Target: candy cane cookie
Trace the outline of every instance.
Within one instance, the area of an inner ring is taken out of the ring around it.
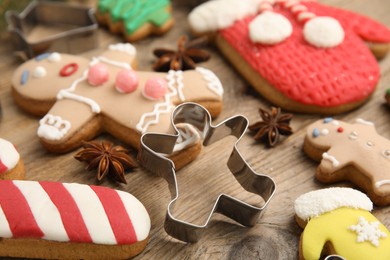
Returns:
[[[10,142],[4,139],[0,138],[0,180],[20,179],[24,179],[25,174],[24,165],[22,160],[19,154],[14,145]]]
[[[330,118],[325,118],[310,125],[307,129],[304,144],[304,151],[308,156],[316,161],[320,162],[316,172],[316,177],[319,181],[327,183],[333,183],[346,180],[350,181],[366,192],[373,202],[378,205],[390,205],[390,173],[388,169],[390,168],[390,140],[379,135],[376,131],[373,123],[362,119],[357,119],[355,123],[351,124]]]
[[[300,239],[299,248],[299,260],[312,260],[323,259],[322,257],[336,254],[344,259],[372,259],[383,260],[390,259],[390,232],[371,212],[373,208],[372,202],[366,195],[359,191],[349,188],[329,188],[309,192],[300,196],[294,202],[295,218],[299,226],[304,229]]]
[[[170,113],[176,105],[188,101],[197,102],[208,108],[213,116],[217,116],[221,112],[223,89],[221,83],[214,73],[207,69],[201,68],[185,71],[170,71],[166,73],[135,71],[130,64],[135,60],[136,50],[131,44],[116,44],[100,55],[89,60],[81,57],[65,54],[54,53],[42,55],[23,64],[16,71],[12,80],[14,99],[19,106],[31,114],[44,115],[39,123],[39,127],[37,132],[42,144],[50,151],[60,153],[69,151],[80,146],[82,140],[92,139],[102,132],[107,132],[135,148],[139,148],[139,137],[146,132],[154,132],[167,133],[172,131],[170,121]],[[193,128],[183,126],[182,131],[186,133],[175,148],[175,156],[179,165],[187,163],[200,151],[200,136]]]
[[[222,53],[251,85],[257,91],[272,103],[286,110],[307,113],[336,114],[352,110],[367,101],[375,89],[380,77],[380,70],[375,57],[383,57],[390,48],[390,30],[383,25],[371,19],[355,13],[323,5],[314,1],[294,0],[214,0],[202,4],[194,9],[189,15],[189,23],[194,34],[208,34]]]
[[[151,224],[149,216],[145,208],[140,201],[128,193],[103,187],[64,183],[50,182],[18,181],[0,180],[0,256],[7,257],[39,258],[44,259],[126,259],[136,255],[143,251],[147,244]]]

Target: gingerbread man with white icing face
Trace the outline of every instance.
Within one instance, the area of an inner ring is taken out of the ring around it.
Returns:
[[[308,127],[304,144],[304,150],[307,155],[320,163],[316,173],[316,178],[322,182],[331,183],[345,180],[349,180],[367,192],[368,195],[376,205],[390,205],[390,141],[377,134],[373,123],[362,119],[357,119],[354,124],[350,124],[330,118],[325,118],[314,123]]]
[[[40,121],[38,133],[42,143],[49,151],[58,152],[67,152],[81,145],[82,140],[90,139],[102,132],[107,132],[137,149],[139,145],[139,138],[142,133],[149,132],[169,133],[170,129],[170,114],[174,107],[182,102],[191,101],[199,103],[209,108],[214,117],[221,112],[223,88],[219,80],[212,71],[203,68],[187,71],[170,71],[166,73],[134,71],[131,66],[135,58],[136,50],[131,44],[118,44],[109,46],[109,50],[101,55],[90,60],[72,55],[54,53],[42,55],[21,65],[16,71],[12,80],[14,96],[17,104],[30,113],[41,115],[47,113]],[[183,135],[175,151],[181,150],[195,143],[199,140],[197,133],[187,126],[182,127]]]

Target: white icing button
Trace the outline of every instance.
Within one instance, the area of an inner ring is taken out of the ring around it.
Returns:
[[[328,48],[335,47],[342,43],[344,39],[344,31],[342,27],[339,22],[335,19],[331,17],[315,17],[308,21],[304,26],[303,31],[304,37],[306,41],[314,46],[321,48]]]
[[[326,129],[322,129],[321,132],[321,134],[325,136],[329,134],[329,130],[325,128]]]
[[[390,150],[386,149],[388,150],[386,150],[383,152],[383,156],[386,158],[390,158]]]
[[[48,61],[53,62],[60,62],[61,60],[61,56],[58,52],[54,52],[50,54],[48,58]]]
[[[339,121],[335,120],[333,120],[332,123],[333,125],[338,126],[339,126]]]
[[[33,77],[37,78],[41,78],[45,76],[46,76],[47,73],[45,68],[41,66],[37,66],[39,67],[36,67],[33,73]]]
[[[367,141],[366,145],[369,147],[373,147],[375,144],[373,142],[369,141]]]
[[[358,135],[356,131],[352,131],[349,135],[350,136],[348,136],[350,140],[356,140],[358,137]]]
[[[266,11],[256,17],[249,25],[249,35],[252,42],[260,43],[265,44],[275,44],[279,43],[283,41],[291,35],[293,30],[292,26],[290,22],[287,18],[280,14],[272,12]]]

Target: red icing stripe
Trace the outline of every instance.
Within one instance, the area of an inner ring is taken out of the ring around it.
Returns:
[[[16,185],[12,181],[4,180],[0,182],[0,204],[8,222],[12,233],[14,238],[42,238],[44,234],[41,229],[40,229],[24,196]]]
[[[94,186],[90,186],[98,196],[104,208],[107,215],[112,228],[114,234],[118,244],[130,244],[134,243],[138,241],[130,218],[126,210],[122,201],[117,192],[117,191],[103,187]]]
[[[62,183],[50,182],[40,182],[40,184],[46,192],[54,204],[57,208],[59,212],[66,231],[71,242],[79,242],[92,243],[92,239],[90,235],[83,219],[80,211],[76,203],[71,195]]]
[[[9,168],[5,165],[3,163],[0,158],[0,174],[5,173],[8,169]]]

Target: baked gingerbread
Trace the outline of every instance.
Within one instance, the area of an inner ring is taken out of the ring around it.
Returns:
[[[222,108],[222,99],[223,89],[221,83],[214,73],[207,69],[198,67],[194,70],[182,71],[171,71],[167,73],[149,72],[141,72],[133,70],[130,64],[135,60],[136,49],[130,44],[117,44],[109,46],[109,50],[91,60],[76,56],[65,54],[54,53],[42,55],[23,64],[15,71],[12,81],[14,99],[19,106],[30,113],[38,115],[46,114],[40,121],[38,134],[44,147],[53,152],[63,153],[81,146],[81,141],[91,139],[103,132],[107,132],[135,148],[139,148],[140,136],[146,132],[154,132],[167,133],[172,130],[170,125],[170,114],[174,107],[182,102],[191,101],[199,103],[208,108],[212,116],[217,116]],[[192,159],[200,149],[199,136],[195,130],[188,126],[181,126],[183,135],[174,151],[180,156],[180,151],[187,149],[195,149],[182,154],[182,158],[178,158],[179,165]]]
[[[149,216],[145,208],[140,201],[128,193],[103,187],[88,185],[51,182],[17,181],[1,180],[0,185],[0,256],[7,257],[14,257],[52,259],[126,259],[136,255],[143,251],[148,241],[151,224]]]
[[[217,0],[207,2],[195,8],[189,15],[190,26],[195,34],[208,34],[222,53],[251,85],[257,91],[272,103],[286,110],[305,113],[336,114],[351,110],[365,103],[376,88],[380,75],[380,70],[375,57],[383,57],[389,49],[390,37],[390,30],[383,25],[367,17],[348,11],[323,5],[314,1],[286,0],[248,0],[244,1],[226,0]]]
[[[25,173],[24,165],[19,153],[16,149],[14,145],[10,142],[4,139],[0,138],[0,180],[11,180],[9,179],[19,180],[24,179]]]
[[[372,203],[368,197],[359,191],[349,188],[329,188],[314,191],[304,194],[297,198],[294,205],[295,213],[295,218],[299,226],[304,229],[300,239],[299,250],[299,259],[304,260],[315,260],[322,259],[321,255],[327,256],[335,254],[344,258],[341,259],[372,259],[383,260],[390,259],[390,231],[369,212],[373,209]]]
[[[133,42],[144,38],[150,35],[162,35],[171,29],[174,23],[171,12],[171,5],[169,0],[142,0],[144,1],[134,0],[119,1],[113,0],[99,0],[96,15],[99,24],[107,26],[112,33],[122,34],[128,42]]]
[[[304,151],[308,156],[316,161],[321,162],[316,172],[316,177],[320,182],[331,183],[347,180],[352,182],[367,193],[373,202],[377,205],[390,205],[390,174],[388,170],[390,167],[390,141],[379,135],[376,131],[373,123],[362,119],[357,119],[355,123],[351,124],[330,118],[316,121],[307,128],[304,144]]]

